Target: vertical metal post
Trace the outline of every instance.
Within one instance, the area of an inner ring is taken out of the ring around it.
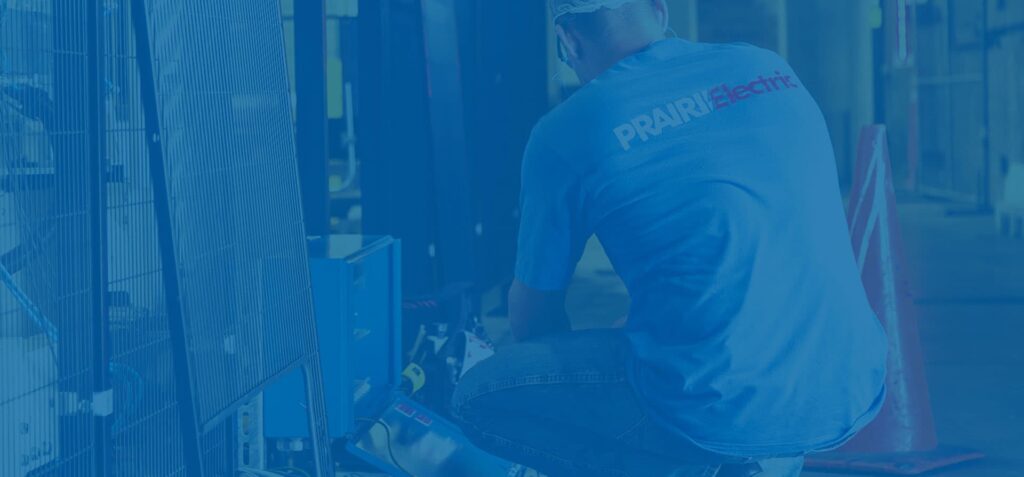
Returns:
[[[82,237],[89,237],[91,226],[86,207],[91,187],[89,164],[83,157],[90,146],[87,128],[91,118],[86,117],[89,92],[87,57],[82,44],[87,19],[83,15],[83,7],[91,2],[84,0],[51,0],[52,23],[53,95],[52,121],[46,126],[50,134],[54,155],[54,178],[53,195],[55,202],[52,217],[56,231],[53,248],[45,247],[43,253],[51,254],[62,276],[54,284],[53,318],[61,340],[56,353],[57,375],[56,386],[59,392],[86,402],[93,396],[95,375],[104,371],[93,368],[94,324],[82,320],[91,309],[89,290],[96,287],[91,282],[90,254]],[[59,459],[71,461],[78,452],[85,452],[89,457],[74,466],[76,471],[92,472],[92,451],[99,442],[92,442],[93,414],[83,407],[61,411],[58,420]]]
[[[94,395],[112,403],[112,390],[109,374],[110,350],[108,304],[108,290],[107,205],[106,194],[107,174],[106,151],[104,58],[102,49],[103,21],[103,2],[86,2],[88,98],[89,168],[89,203],[91,258],[91,322],[93,327]],[[110,458],[111,422],[109,413],[97,413],[94,432],[95,460],[95,476],[110,475]]]
[[[189,477],[203,477],[200,425],[195,405],[187,343],[187,330],[183,314],[169,200],[168,186],[161,140],[156,88],[145,0],[131,0],[131,15],[136,41],[136,55],[140,76],[140,89],[145,122],[146,140],[149,156],[150,177],[152,184],[162,274],[173,355],[176,393],[181,430],[185,473]]]
[[[319,351],[302,366],[304,383],[306,391],[307,415],[316,475],[320,477],[330,477],[334,475],[334,463],[330,451],[331,447],[322,379],[323,375],[320,363]],[[319,345],[314,338],[314,346],[319,349]]]
[[[982,100],[982,147],[983,151],[982,164],[982,172],[979,190],[979,207],[984,214],[993,211],[992,198],[992,177],[991,130],[991,113],[990,56],[991,40],[989,16],[989,0],[982,0],[981,39],[982,48],[981,52]]]
[[[877,124],[886,124],[888,111],[887,102],[888,77],[887,56],[887,36],[888,20],[884,14],[881,14],[882,20],[882,24],[874,30],[872,40],[873,54],[874,108],[874,117],[873,122]],[[884,5],[878,7],[884,10]]]
[[[469,166],[469,153],[466,142],[464,94],[459,57],[458,28],[456,21],[454,0],[421,0],[421,18],[423,31],[427,90],[420,92],[428,97],[428,125],[431,130],[433,178],[432,200],[435,208],[437,243],[436,251],[440,274],[440,287],[457,283],[475,283],[477,277],[475,261],[478,245],[476,231],[482,229],[475,226],[476,204],[473,199]]]
[[[324,0],[303,0],[294,2],[296,122],[296,146],[303,203],[304,218],[308,235],[321,236],[330,234],[330,200],[328,186],[328,134],[326,68],[326,9]]]
[[[326,63],[326,6],[324,0],[304,0],[294,2],[296,121],[296,155],[302,200],[305,233],[309,236],[324,236],[330,234],[330,199],[328,187],[328,141]],[[330,452],[331,446],[326,414],[318,338],[314,334],[313,346],[316,351],[302,367],[304,385],[306,390],[307,420],[316,473],[320,477],[334,476],[334,464]]]

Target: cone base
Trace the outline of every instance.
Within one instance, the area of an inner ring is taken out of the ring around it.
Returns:
[[[894,453],[857,453],[833,452],[808,456],[805,469],[830,472],[856,472],[877,473],[893,475],[918,475],[938,469],[983,458],[983,453],[969,449],[946,447],[940,447],[930,451]]]

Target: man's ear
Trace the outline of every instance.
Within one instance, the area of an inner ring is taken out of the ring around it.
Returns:
[[[661,26],[663,31],[667,32],[669,29],[669,14],[668,7],[665,0],[653,0],[653,6],[659,22]]]
[[[561,25],[555,25],[555,32],[559,39],[564,49],[568,61],[571,65],[579,59],[581,51],[579,38],[571,31],[566,29]]]

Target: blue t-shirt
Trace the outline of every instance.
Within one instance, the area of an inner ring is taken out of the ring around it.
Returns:
[[[533,289],[552,291],[567,288],[588,238],[596,234],[629,291],[632,311],[625,332],[632,343],[634,362],[630,364],[632,384],[656,421],[708,450],[735,456],[787,455],[837,447],[876,416],[883,400],[887,339],[867,300],[854,259],[838,185],[834,153],[821,112],[789,66],[776,54],[747,45],[707,45],[672,39],[659,42],[613,67],[542,119],[533,132],[524,159],[517,279]]]

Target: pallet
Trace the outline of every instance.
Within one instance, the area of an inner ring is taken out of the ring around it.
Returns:
[[[1024,207],[1015,205],[1005,204],[1001,204],[996,207],[995,214],[997,228],[1000,234],[1007,237],[1016,238],[1024,238]]]

